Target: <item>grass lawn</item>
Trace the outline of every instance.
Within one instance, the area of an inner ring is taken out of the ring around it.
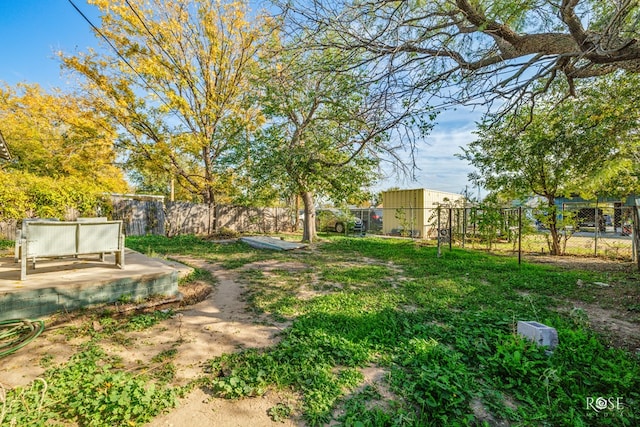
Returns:
[[[167,238],[150,236],[127,238],[127,246],[147,254],[181,254],[201,257],[238,273],[247,286],[247,298],[251,310],[276,322],[290,322],[277,345],[259,350],[245,350],[211,359],[204,376],[191,386],[204,386],[227,398],[258,396],[273,388],[292,390],[301,396],[302,408],[273,407],[274,420],[299,410],[306,424],[316,426],[331,422],[347,426],[452,426],[459,425],[640,426],[640,356],[632,351],[608,346],[606,338],[593,331],[583,312],[572,310],[570,301],[593,302],[595,289],[584,284],[605,282],[638,295],[638,273],[621,272],[571,271],[546,265],[518,264],[517,259],[458,249],[444,251],[439,259],[436,248],[398,239],[329,237],[312,248],[293,252],[258,251],[241,243],[216,244],[190,236]],[[533,320],[557,328],[560,344],[552,354],[515,335],[517,320]],[[267,260],[298,263],[296,270],[251,268],[250,263]],[[364,373],[373,370],[381,373],[380,380],[364,385]],[[149,395],[146,401],[157,410],[159,399],[168,399],[165,394],[158,397]],[[624,310],[638,310],[638,299],[630,299]],[[101,351],[94,346],[85,350],[97,358]]]

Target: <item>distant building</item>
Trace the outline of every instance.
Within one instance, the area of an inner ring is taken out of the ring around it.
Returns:
[[[441,205],[455,204],[460,205],[464,200],[464,196],[460,194],[427,189],[410,189],[406,190],[391,190],[382,192],[384,210],[383,223],[383,234],[403,234],[409,236],[422,238],[430,236],[429,231],[435,231],[437,224],[436,208]]]

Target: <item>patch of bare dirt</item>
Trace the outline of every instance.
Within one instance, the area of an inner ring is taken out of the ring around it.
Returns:
[[[299,425],[292,420],[285,420],[281,422],[273,422],[268,413],[271,408],[282,403],[291,406],[297,405],[296,399],[286,395],[272,392],[259,397],[237,400],[232,400],[213,398],[200,389],[196,389],[183,400],[178,408],[170,413],[157,418],[148,426],[167,427],[181,427],[188,426],[199,427],[203,426],[220,427],[243,427],[282,426],[286,427]]]
[[[480,425],[485,423],[490,426],[497,427],[507,427],[510,425],[507,421],[500,419],[496,419],[491,413],[485,406],[480,399],[475,398],[470,402],[470,407],[474,415],[476,422]]]
[[[613,347],[624,348],[632,352],[636,352],[640,354],[640,323],[637,315],[629,315],[623,311],[608,309],[604,309],[595,304],[589,304],[575,300],[571,309],[571,314],[578,317],[581,310],[586,315],[585,322],[608,341],[609,345]]]
[[[280,271],[285,270],[291,272],[300,272],[305,271],[310,269],[308,265],[298,261],[290,261],[268,260],[263,261],[257,261],[243,266],[242,270],[255,269],[260,270],[264,272]]]
[[[602,282],[591,282],[578,280],[577,286],[584,295],[595,302],[589,303],[582,301],[564,301],[568,305],[565,309],[577,317],[583,314],[585,318],[581,319],[606,339],[611,346],[621,348],[640,353],[640,275],[636,264],[632,263],[606,259],[564,256],[560,257],[548,256],[536,256],[526,259],[531,262],[553,265],[568,270],[580,270],[613,273],[610,279]]]
[[[631,262],[615,260],[597,257],[569,256],[571,255],[560,256],[538,255],[537,254],[524,257],[528,262],[551,265],[566,269],[577,269],[591,271],[629,272],[637,270],[637,265]]]
[[[207,299],[182,311],[176,315],[167,329],[161,332],[152,330],[141,333],[137,340],[143,344],[128,355],[131,361],[151,351],[158,352],[167,347],[179,349],[175,359],[177,379],[185,382],[194,378],[202,373],[206,361],[216,356],[246,348],[260,348],[274,345],[277,341],[281,326],[255,323],[255,316],[248,312],[242,297],[244,286],[237,279],[237,274],[201,260],[190,258],[178,258],[178,260],[193,266],[211,271],[218,282],[215,289]],[[278,425],[294,426],[298,423],[293,419],[276,423],[268,416],[268,410],[278,404],[297,400],[296,396],[279,393],[268,393],[264,396],[233,401],[212,397],[202,390],[196,389],[182,400],[176,409],[153,420],[148,426],[242,426],[251,425],[255,427]]]
[[[120,358],[124,369],[133,372],[148,368],[153,357],[169,350],[174,351],[175,384],[186,384],[204,374],[205,363],[213,357],[247,348],[262,348],[277,344],[279,334],[286,325],[261,323],[247,308],[243,298],[244,286],[238,279],[238,273],[222,269],[215,265],[197,258],[175,257],[176,260],[192,266],[210,271],[217,280],[215,288],[204,282],[194,282],[182,287],[183,301],[174,301],[162,307],[176,307],[176,314],[171,318],[143,331],[119,333],[106,343],[101,344],[107,352]],[[232,401],[213,397],[203,390],[197,388],[180,401],[176,409],[153,420],[148,426],[250,426],[254,427],[302,425],[295,416],[295,408],[299,407],[297,396],[292,393],[270,391],[263,396]],[[88,338],[83,334],[73,334],[74,328],[86,327],[90,314],[80,312],[62,314],[49,319],[46,330],[34,343],[3,359],[0,368],[0,381],[6,389],[26,385],[45,372],[47,367],[65,363]],[[269,417],[269,409],[282,404],[294,409],[294,417],[276,422]],[[273,269],[295,269],[307,268],[302,264],[264,263],[256,268]],[[119,304],[113,311],[114,316],[141,308],[133,304]],[[94,331],[102,327],[99,322],[93,322]],[[161,300],[148,303],[149,309]]]

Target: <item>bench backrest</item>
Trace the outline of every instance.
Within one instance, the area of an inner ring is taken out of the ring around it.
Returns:
[[[78,217],[76,220],[76,222],[106,222],[108,221],[107,217]]]
[[[90,222],[41,222],[29,221],[25,226],[25,236],[27,243],[26,257],[64,256],[79,254],[85,254],[116,251],[121,249],[122,221]]]
[[[78,224],[78,244],[77,249],[78,253],[86,253],[110,252],[119,250],[121,242],[120,237],[122,233],[122,222],[118,221],[114,222],[87,222]]]

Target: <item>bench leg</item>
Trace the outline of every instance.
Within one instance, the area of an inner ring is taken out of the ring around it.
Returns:
[[[120,250],[115,252],[115,262],[117,266],[121,269],[124,269],[125,265],[124,248]]]
[[[26,241],[22,240],[21,243],[22,250],[21,253],[20,277],[20,280],[25,280],[26,278],[27,262],[26,251],[24,246]]]
[[[120,237],[121,241],[121,245],[120,246],[121,250],[121,254],[120,258],[121,268],[125,269],[125,237],[123,233]]]
[[[16,232],[16,236],[14,254],[14,262],[19,262],[21,257],[22,243],[21,245],[22,238],[21,234],[21,230],[17,230]]]

